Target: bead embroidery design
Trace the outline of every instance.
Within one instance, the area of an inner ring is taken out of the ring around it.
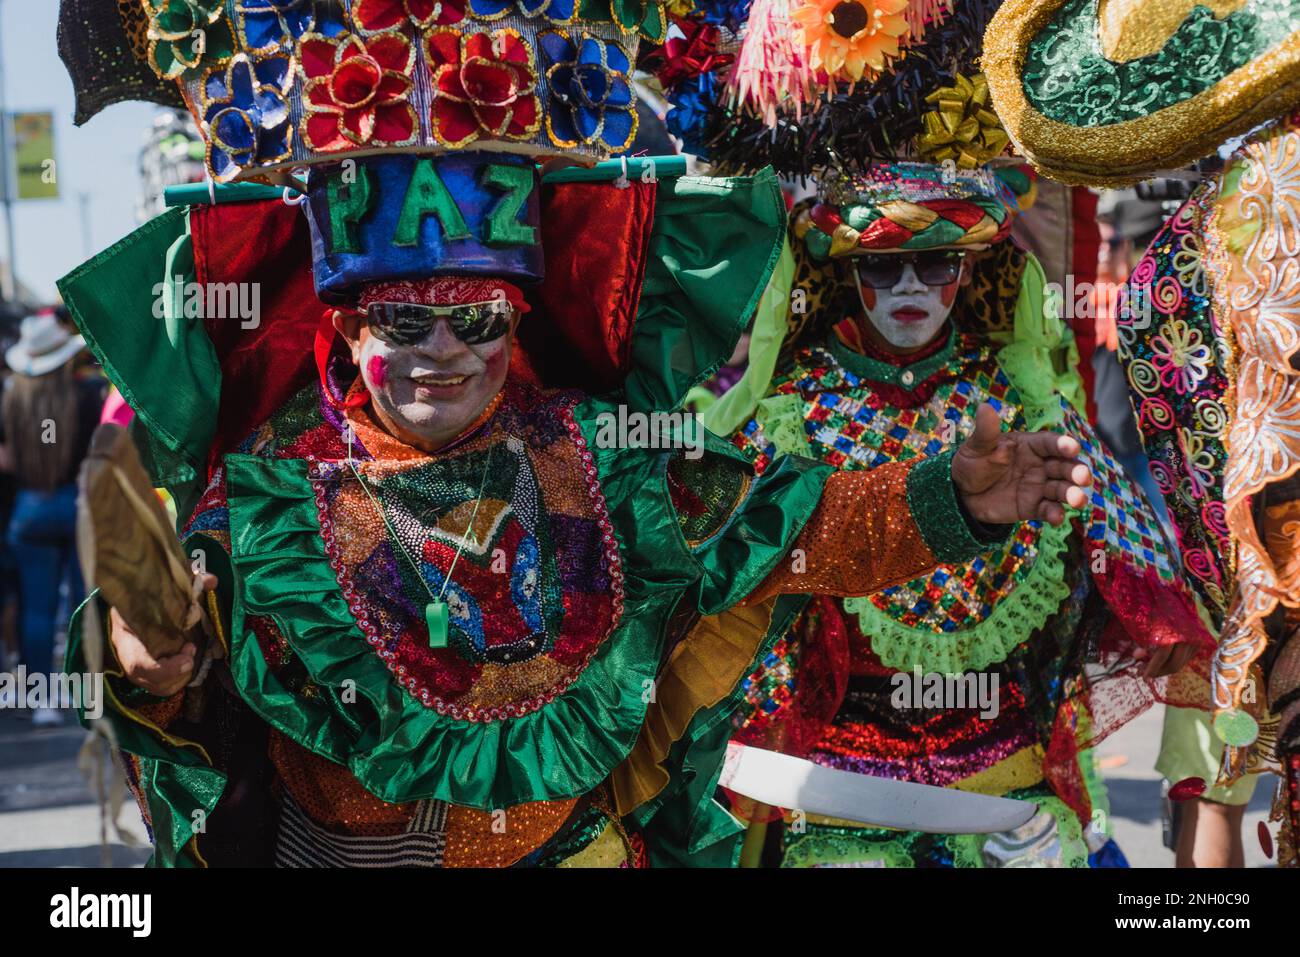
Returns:
[[[1225,614],[1233,573],[1233,548],[1226,521],[1223,492],[1229,412],[1226,399],[1230,382],[1230,357],[1213,313],[1209,278],[1205,271],[1203,223],[1215,193],[1202,189],[1167,221],[1133,271],[1117,317],[1118,357],[1126,372],[1131,397],[1152,474],[1168,506],[1188,582],[1218,620]]]
[[[464,548],[447,590],[450,638],[448,648],[431,649],[424,638],[423,608],[428,596],[388,541],[386,529],[342,463],[314,462],[312,472],[322,533],[330,563],[357,624],[399,683],[421,703],[453,718],[482,722],[521,716],[540,709],[571,685],[617,626],[622,615],[622,570],[617,545],[591,457],[572,418],[573,396],[533,395],[507,400],[484,432],[453,452],[405,461],[357,462],[372,488],[378,488],[404,546],[421,566],[427,581],[441,582],[458,547]],[[462,542],[483,476],[483,461],[491,446],[494,462],[470,536]],[[549,419],[560,419],[567,433],[558,433]]]
[[[871,468],[885,463],[933,456],[961,442],[974,429],[974,414],[982,401],[990,401],[1010,428],[1025,428],[1018,397],[989,350],[961,339],[952,357],[927,379],[914,384],[915,391],[934,388],[929,402],[911,409],[886,403],[868,381],[843,367],[828,350],[818,347],[804,350],[795,360],[792,373],[774,382],[774,392],[802,397],[804,425],[812,456],[839,468]],[[868,599],[881,611],[905,626],[939,632],[954,632],[980,624],[1025,578],[1037,558],[1041,523],[1024,523],[1006,544],[961,566],[940,565],[932,575],[881,591]],[[751,457],[769,459],[776,453],[757,422],[751,420],[735,443]]]

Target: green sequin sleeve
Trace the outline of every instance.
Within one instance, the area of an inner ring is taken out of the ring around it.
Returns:
[[[955,449],[923,460],[912,468],[907,478],[907,498],[910,511],[927,546],[940,562],[955,564],[967,561],[988,550],[990,546],[1003,542],[1013,525],[986,526],[973,519],[961,504],[951,477],[951,464]]]

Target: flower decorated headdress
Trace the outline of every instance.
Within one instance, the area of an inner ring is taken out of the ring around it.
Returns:
[[[211,174],[219,182],[258,178],[281,182],[293,168],[393,152],[433,154],[463,149],[600,160],[628,148],[636,132],[636,117],[630,75],[641,39],[663,40],[667,22],[662,0],[64,0],[65,29],[71,34],[94,13],[101,29],[116,15],[136,62],[121,62],[119,70],[135,74],[142,61],[159,80],[173,82],[198,122],[208,145]]]
[[[641,40],[663,41],[667,22],[663,0],[62,0],[61,19],[70,64],[105,64],[92,75],[114,92],[93,101],[95,109],[116,98],[165,98],[139,76],[142,63],[159,84],[172,85],[192,113],[204,138],[209,175],[217,184],[251,180],[306,188],[317,292],[326,301],[348,301],[368,282],[452,275],[487,275],[533,283],[543,276],[536,159],[600,160],[629,149],[638,129],[631,72]],[[93,102],[78,91],[87,115]]]
[[[782,175],[811,176],[826,168],[863,169],[875,162],[893,160],[924,144],[933,155],[910,154],[910,158],[952,160],[967,169],[1001,153],[1008,141],[992,111],[978,65],[981,36],[999,0],[695,0],[695,10],[673,13],[665,44],[642,51],[642,67],[654,72],[670,104],[668,127],[695,153],[724,169],[747,170],[770,164]]]

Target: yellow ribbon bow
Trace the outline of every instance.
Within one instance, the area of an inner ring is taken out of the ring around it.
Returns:
[[[1008,136],[990,105],[990,92],[983,73],[968,77],[957,75],[953,86],[940,88],[927,96],[926,101],[938,108],[922,115],[923,131],[916,137],[915,146],[922,159],[936,163],[952,160],[959,169],[974,169],[1003,152],[1009,142]]]

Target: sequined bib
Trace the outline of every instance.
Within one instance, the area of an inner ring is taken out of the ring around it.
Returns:
[[[428,707],[455,718],[483,723],[535,712],[571,685],[617,625],[622,609],[622,575],[615,541],[594,469],[572,417],[573,397],[535,394],[527,404],[510,395],[478,435],[436,456],[424,456],[360,425],[357,433],[375,459],[354,464],[375,497],[368,496],[346,463],[318,462],[311,465],[321,531],[343,595],[365,639],[406,689]],[[423,611],[431,592],[447,602],[450,640],[445,648],[430,648]]]

